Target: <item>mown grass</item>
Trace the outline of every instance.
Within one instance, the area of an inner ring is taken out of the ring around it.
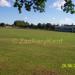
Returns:
[[[0,31],[0,75],[75,75],[75,64],[74,66],[75,62],[75,33],[71,33],[57,32],[41,30],[24,29],[9,29],[1,28]],[[68,65],[66,68],[62,68],[62,64],[72,64],[72,67],[68,67]]]

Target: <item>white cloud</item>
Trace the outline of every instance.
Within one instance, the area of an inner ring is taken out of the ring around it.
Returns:
[[[70,24],[74,23],[75,24],[74,20],[68,17],[66,17],[58,22],[61,24]]]
[[[57,8],[55,9],[61,10],[61,5],[62,7],[65,3],[65,1],[63,0],[57,0],[53,3],[52,7]]]
[[[75,22],[70,18],[66,17],[64,20],[65,23],[68,23],[71,24]]]
[[[9,3],[7,0],[0,0],[0,6],[2,7],[6,7],[4,6],[8,7],[11,7],[10,1]]]

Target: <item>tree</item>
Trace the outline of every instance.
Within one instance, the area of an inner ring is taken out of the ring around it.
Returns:
[[[22,27],[22,28],[26,26],[25,22],[23,21],[15,21],[14,24],[14,26],[18,27]]]
[[[24,6],[27,11],[28,11],[32,10],[30,9],[33,8],[35,12],[36,11],[39,10],[37,11],[43,12],[45,7],[45,4],[46,0],[15,0],[14,7],[18,7],[19,12],[21,13],[21,10],[23,6]]]
[[[25,28],[29,28],[30,24],[28,22],[24,22],[25,24],[24,28],[25,26]]]
[[[28,11],[30,11],[32,7],[33,8],[35,12],[36,11],[44,12],[45,6],[45,2],[46,4],[47,0],[15,0],[14,5],[14,7],[17,7],[19,11],[20,14],[21,12],[21,10],[24,5],[24,8]],[[61,8],[64,12],[68,13],[69,11],[72,15],[73,14],[75,13],[75,4],[71,1],[73,0],[64,0],[65,2],[64,6],[61,6]]]
[[[75,12],[75,4],[71,1],[73,0],[65,0],[66,3],[64,4],[65,5],[60,7],[64,10],[62,11],[65,11],[66,13],[71,12],[69,13],[74,14]]]
[[[0,23],[0,27],[4,27],[5,25],[5,23]]]
[[[38,23],[37,28],[42,29],[42,24],[40,23]]]

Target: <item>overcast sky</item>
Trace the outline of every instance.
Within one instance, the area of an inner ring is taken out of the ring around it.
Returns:
[[[63,5],[65,3],[64,0],[48,0],[46,4],[46,8],[44,13],[42,13],[36,12],[36,13],[32,11],[30,12],[28,12],[24,9],[22,9],[22,13],[20,15],[19,13],[16,7],[15,9],[13,6],[13,1],[15,0],[0,0],[0,22],[3,22],[11,24],[16,20],[21,20],[28,21],[28,22],[36,24],[40,22],[41,23],[49,23],[64,24],[70,24],[74,23],[75,25],[75,14],[71,14],[63,12],[61,9],[61,5]]]

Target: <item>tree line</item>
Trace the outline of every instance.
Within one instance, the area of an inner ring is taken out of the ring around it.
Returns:
[[[30,29],[35,29],[48,30],[54,31],[55,30],[55,26],[59,26],[59,24],[46,23],[39,23],[36,25],[32,23],[31,24],[28,22],[23,21],[19,20],[16,20],[16,22],[15,20],[13,24],[10,24],[0,23],[0,27],[6,27],[10,28],[8,27],[17,28]],[[68,24],[63,24],[66,25],[68,26]],[[72,23],[72,25],[73,25],[73,24]]]
[[[31,24],[28,22],[17,20],[18,21],[14,21],[14,23],[10,25],[11,24],[0,23],[0,27],[9,27],[22,28],[26,28],[29,29],[27,28],[32,29],[41,29],[50,30],[54,30],[55,29],[55,25],[50,23],[39,23],[36,25],[32,23]]]

